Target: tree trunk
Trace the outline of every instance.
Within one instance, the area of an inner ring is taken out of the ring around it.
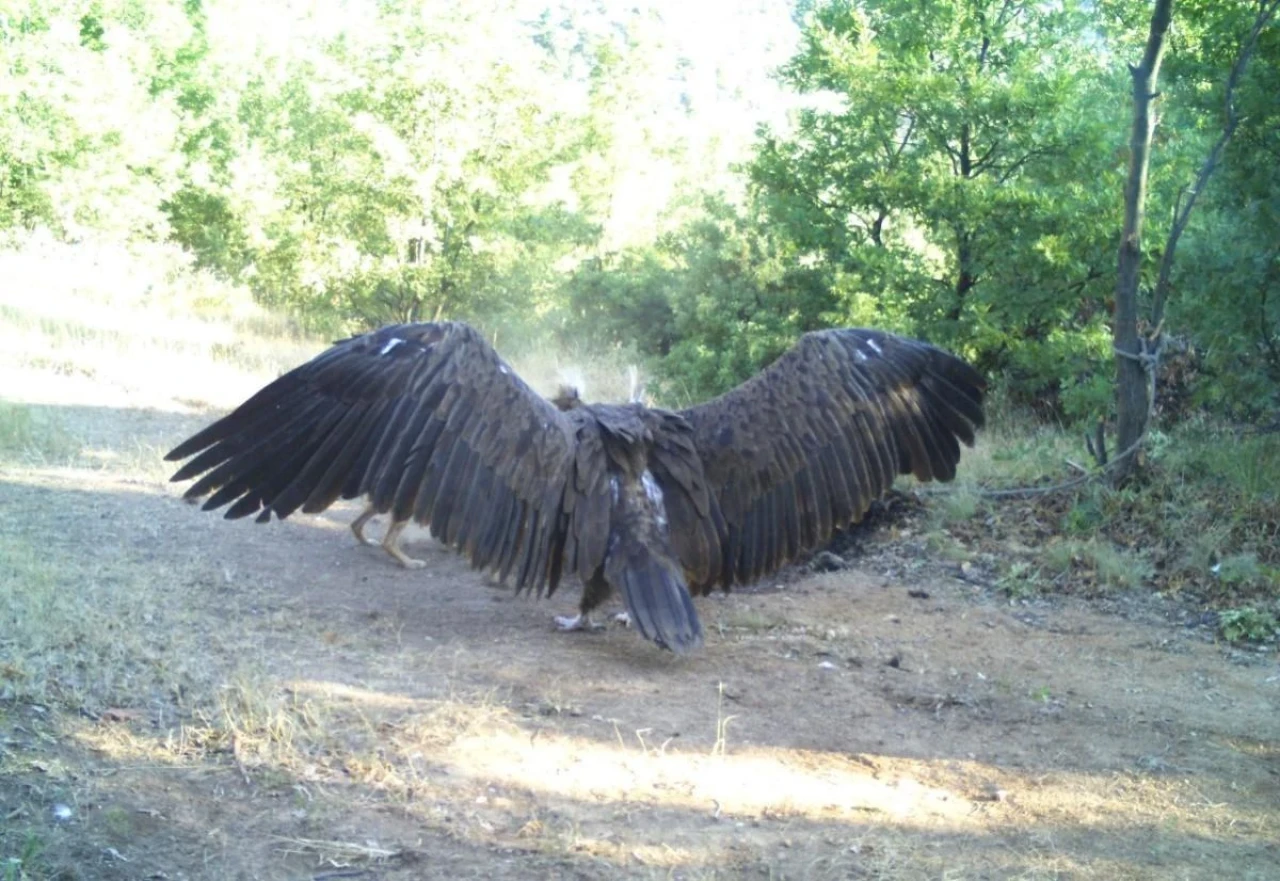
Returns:
[[[1113,480],[1120,483],[1133,473],[1150,419],[1153,369],[1138,333],[1138,293],[1142,252],[1141,239],[1151,138],[1156,124],[1152,106],[1165,37],[1171,21],[1172,0],[1156,0],[1143,59],[1137,67],[1132,67],[1134,112],[1130,144],[1130,161],[1125,193],[1124,223],[1119,251],[1113,339],[1117,357],[1117,457],[1114,461]]]

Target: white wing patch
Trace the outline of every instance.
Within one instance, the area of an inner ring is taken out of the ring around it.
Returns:
[[[396,347],[405,343],[405,340],[397,337],[394,337],[387,341],[379,352],[379,355],[387,355]]]
[[[874,352],[877,354],[882,354],[882,350],[881,348],[874,339],[868,338],[866,341],[867,346]]]

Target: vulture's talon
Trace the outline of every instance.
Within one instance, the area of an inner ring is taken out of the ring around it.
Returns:
[[[563,632],[582,631],[587,632],[605,630],[605,625],[592,621],[589,615],[584,612],[574,616],[555,616],[554,621],[557,629]]]

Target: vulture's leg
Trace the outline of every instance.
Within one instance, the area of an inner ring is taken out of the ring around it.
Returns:
[[[607,625],[593,621],[590,616],[591,611],[605,599],[610,592],[610,586],[599,571],[584,586],[579,614],[575,616],[555,616],[554,620],[558,629],[564,631],[582,630],[586,631],[606,629]]]
[[[408,520],[393,522],[387,531],[381,544],[384,550],[401,564],[405,569],[419,569],[425,567],[425,561],[408,557],[399,546],[399,536],[409,522]]]
[[[356,539],[362,544],[372,546],[378,543],[364,535],[364,527],[376,514],[372,501],[369,501],[366,506],[363,512],[352,522],[350,527]]]

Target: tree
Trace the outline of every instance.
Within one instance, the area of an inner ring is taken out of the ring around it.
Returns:
[[[1137,446],[1145,433],[1153,394],[1154,366],[1145,359],[1154,358],[1146,341],[1139,338],[1137,323],[1137,299],[1142,253],[1141,244],[1151,140],[1156,121],[1151,107],[1172,13],[1172,0],[1156,0],[1145,51],[1141,62],[1131,69],[1133,84],[1133,118],[1130,141],[1129,170],[1125,191],[1125,212],[1118,261],[1113,335],[1116,354],[1118,438],[1121,455],[1113,474],[1121,480],[1132,470]],[[1093,452],[1100,464],[1108,464],[1100,433]]]
[[[1150,330],[1143,336],[1138,333],[1138,308],[1141,262],[1141,238],[1151,140],[1156,121],[1151,109],[1167,31],[1172,20],[1172,0],[1156,0],[1143,59],[1132,71],[1134,108],[1130,147],[1130,169],[1125,194],[1125,219],[1119,252],[1114,333],[1116,360],[1117,445],[1120,452],[1111,464],[1113,481],[1122,482],[1132,475],[1140,460],[1142,443],[1149,426],[1155,393],[1155,379],[1176,250],[1197,202],[1218,166],[1241,121],[1235,95],[1261,35],[1280,7],[1280,0],[1259,0],[1251,27],[1240,43],[1223,88],[1224,109],[1221,128],[1189,187],[1178,194],[1172,222],[1160,259],[1151,302]],[[1108,464],[1100,442],[1094,451],[1101,464]]]
[[[419,4],[391,2],[353,9],[340,29],[299,12],[293,25],[322,31],[311,43],[246,42],[250,51],[210,43],[205,33],[227,33],[226,27],[208,27],[208,17],[226,10],[192,8],[193,36],[164,82],[184,111],[185,185],[165,204],[174,236],[206,265],[246,280],[261,300],[308,314],[324,323],[343,322],[357,326],[446,315],[475,318],[511,308],[512,294],[526,306],[546,287],[549,267],[591,234],[590,223],[566,206],[566,194],[549,185],[554,170],[573,161],[583,148],[582,125],[560,96],[561,77],[527,29],[516,25],[511,3],[498,0],[424,13]]]
[[[78,238],[93,232],[100,236],[162,235],[163,223],[157,204],[177,185],[173,148],[176,130],[171,106],[148,91],[157,61],[170,55],[186,38],[186,23],[176,3],[137,4],[126,0],[104,0],[91,4],[71,2],[13,2],[0,5],[0,229],[46,227],[63,236]]]
[[[810,99],[791,134],[765,130],[750,172],[772,215],[812,258],[822,262],[851,319],[874,318],[971,351],[986,370],[1006,370],[1030,394],[1055,389],[1065,359],[1080,375],[1103,350],[1108,246],[1107,210],[1096,182],[1119,170],[1111,156],[1104,96],[1109,84],[1089,39],[1087,9],[1081,4],[957,0],[922,4],[913,0],[827,0],[809,8],[800,51],[783,72],[784,80]]]
[[[697,400],[723,392],[746,379],[790,347],[801,333],[831,325],[839,314],[839,307],[820,270],[800,264],[795,244],[772,228],[757,206],[738,207],[715,195],[702,198],[701,211],[650,246],[630,249],[605,261],[594,257],[581,266],[570,287],[568,334],[589,326],[593,335],[651,358],[666,401]]]

